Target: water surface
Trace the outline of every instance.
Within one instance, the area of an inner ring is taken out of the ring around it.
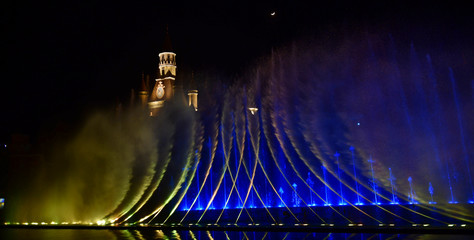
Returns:
[[[293,239],[303,240],[304,239],[378,239],[434,239],[438,240],[447,239],[473,239],[473,236],[466,235],[432,234],[422,234],[418,235],[400,234],[366,233],[319,233],[297,232],[254,232],[232,231],[192,231],[162,230],[119,230],[97,229],[0,229],[0,239],[18,239],[41,240],[66,240],[73,239],[82,240],[89,239],[122,240],[137,240],[160,239],[174,239],[191,240],[196,239],[200,240],[215,239],[239,239],[249,239],[253,240],[262,239],[269,239],[273,240],[282,239],[288,240]]]

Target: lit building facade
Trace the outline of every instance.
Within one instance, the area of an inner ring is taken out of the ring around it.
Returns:
[[[176,91],[177,72],[176,55],[173,51],[171,45],[171,40],[167,31],[162,51],[158,56],[159,58],[159,62],[155,80],[152,88],[149,88],[149,76],[145,81],[145,77],[142,73],[142,82],[140,91],[138,93],[140,102],[142,106],[146,106],[148,108],[150,116],[156,116],[161,108],[169,101],[172,101],[176,94],[185,94],[181,91]],[[192,83],[187,94],[188,101],[188,106],[192,107],[196,112],[198,108],[198,91],[194,84]],[[184,95],[182,96],[175,96],[178,97],[185,97]],[[177,81],[183,82],[183,79]],[[192,82],[195,82],[193,78]]]

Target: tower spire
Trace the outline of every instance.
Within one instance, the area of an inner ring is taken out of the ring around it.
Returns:
[[[165,52],[173,52],[172,48],[171,39],[169,35],[168,26],[167,24],[166,26],[165,39],[164,39],[162,51]]]
[[[168,31],[168,28],[166,27],[165,39],[164,39],[162,51],[158,54],[159,60],[158,68],[157,73],[156,82],[153,89],[150,93],[150,100],[148,104],[150,111],[150,116],[155,116],[160,108],[164,105],[165,102],[172,99],[175,93],[176,65],[176,54],[172,51],[171,42]]]
[[[163,44],[162,51],[158,54],[159,62],[154,87],[150,89],[146,88],[146,92],[149,96],[148,105],[150,116],[156,116],[162,107],[169,101],[179,104],[186,105],[186,94],[188,97],[188,105],[197,111],[198,107],[198,91],[195,83],[194,82],[194,72],[192,72],[192,77],[188,92],[185,93],[183,89],[184,82],[181,78],[176,81],[176,74],[177,70],[176,61],[176,55],[172,49],[168,26],[167,24]],[[143,84],[143,75],[142,78],[142,86],[147,84]]]

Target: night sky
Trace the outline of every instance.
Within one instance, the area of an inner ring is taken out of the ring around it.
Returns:
[[[31,2],[11,1],[2,4],[2,46],[2,62],[0,140],[7,141],[11,133],[36,134],[43,126],[55,121],[74,122],[96,109],[112,109],[118,101],[126,101],[132,88],[138,88],[142,71],[153,76],[157,67],[157,56],[161,49],[167,25],[177,59],[178,73],[214,71],[229,82],[275,48],[288,45],[292,41],[310,36],[317,38],[332,38],[340,32],[378,31],[394,34],[399,41],[414,42],[419,48],[426,51],[443,45],[442,51],[462,50],[473,59],[473,13],[464,1],[450,1],[449,5],[428,1],[332,1],[238,1],[176,1],[124,2],[116,1],[105,3],[94,1],[35,1]]]

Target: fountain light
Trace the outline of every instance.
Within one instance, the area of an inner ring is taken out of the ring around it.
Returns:
[[[251,110],[250,111],[252,115],[256,115],[255,114],[258,110],[258,108],[252,107],[247,109]]]

